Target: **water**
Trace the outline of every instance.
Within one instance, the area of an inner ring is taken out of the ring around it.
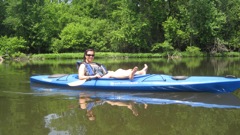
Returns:
[[[109,92],[103,91],[96,91],[72,90],[41,85],[30,84],[29,77],[38,74],[61,74],[76,73],[77,71],[75,64],[76,60],[56,60],[54,61],[20,62],[5,62],[0,65],[0,135],[4,135],[13,134],[30,135],[34,134],[39,135],[71,134],[76,135],[85,135],[101,134],[108,135],[117,134],[132,135],[136,134],[143,135],[147,134],[151,135],[156,134],[160,135],[173,134],[182,134],[186,135],[199,134],[211,134],[224,135],[229,134],[234,135],[239,133],[240,129],[240,91],[224,94],[202,93],[160,93],[144,93],[134,92],[136,93],[113,91]],[[112,59],[108,60],[100,59],[95,61],[105,64],[108,69],[116,70],[118,67],[127,68],[131,68],[136,65],[141,69],[144,63],[148,64],[149,68],[148,73],[159,73],[177,75],[209,75],[220,76],[231,75],[240,76],[239,70],[240,62],[240,58],[223,58],[208,59],[204,58],[180,59],[169,60],[164,59],[134,59]]]

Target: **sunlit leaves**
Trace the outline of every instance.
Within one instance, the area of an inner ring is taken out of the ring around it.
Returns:
[[[26,42],[22,37],[18,38],[17,37],[9,38],[5,36],[4,37],[0,37],[0,55],[13,55],[13,54],[21,51],[25,49],[25,46]]]
[[[229,1],[223,0],[182,0],[178,1],[166,0],[130,0],[80,0],[76,1],[42,0],[35,1],[29,0],[9,0],[7,1],[1,1],[0,5],[1,9],[1,30],[0,34],[3,36],[22,37],[27,41],[26,48],[24,53],[41,53],[81,51],[85,48],[93,47],[99,51],[126,52],[147,52],[155,50],[161,51],[165,49],[159,49],[159,43],[162,44],[168,43],[176,50],[184,51],[189,46],[195,45],[203,51],[208,51],[217,46],[216,39],[222,40],[224,44],[220,46],[225,46],[232,51],[237,51],[239,47],[239,40],[240,0]]]
[[[162,43],[158,43],[154,44],[151,51],[157,52],[155,51],[166,52],[173,51],[174,49],[172,45],[167,41],[166,41]]]

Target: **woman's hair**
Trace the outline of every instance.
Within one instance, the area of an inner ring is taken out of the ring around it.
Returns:
[[[85,50],[83,58],[83,61],[86,62],[86,57],[85,56],[89,51],[93,51],[95,53],[94,49],[88,49],[86,50]]]

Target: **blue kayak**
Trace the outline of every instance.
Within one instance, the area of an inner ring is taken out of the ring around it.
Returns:
[[[54,75],[39,75],[33,76],[29,79],[32,83],[36,83],[66,87],[76,88],[80,90],[82,89],[87,90],[85,89],[100,90],[110,90],[133,91],[143,91],[172,92],[181,92],[185,91],[194,92],[232,92],[240,88],[240,79],[233,76],[220,77],[210,76],[174,76],[168,75],[156,74],[136,75],[133,80],[125,79],[105,78],[86,80],[79,80],[77,74],[58,74]]]

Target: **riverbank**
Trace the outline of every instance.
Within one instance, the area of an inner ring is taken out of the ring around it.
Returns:
[[[209,54],[203,53],[197,54],[185,52],[179,52],[170,54],[168,53],[124,53],[106,52],[97,52],[95,56],[95,58],[162,58],[164,57],[174,59],[184,57],[240,57],[240,52],[227,52],[223,53]],[[83,58],[83,53],[60,53],[58,54],[34,54],[30,57],[33,59],[79,59]]]
[[[107,52],[97,52],[95,56],[95,58],[162,58],[177,59],[183,57],[240,57],[240,52],[229,52],[212,54],[202,53],[197,53],[181,52],[171,53],[173,54],[167,53],[125,53]],[[3,59],[16,61],[29,60],[36,60],[55,59],[81,59],[83,58],[83,54],[82,52],[80,53],[64,53],[52,54],[54,53],[46,54],[33,54],[29,55],[23,54],[17,56],[9,57],[1,57],[1,61],[5,60]]]

